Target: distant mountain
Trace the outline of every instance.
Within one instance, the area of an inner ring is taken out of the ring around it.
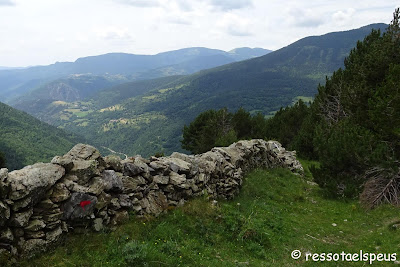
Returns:
[[[74,74],[66,77],[58,79],[43,85],[38,88],[27,93],[22,96],[11,101],[13,107],[29,113],[38,115],[38,112],[42,112],[53,102],[61,103],[66,102],[82,101],[87,98],[95,95],[100,90],[128,81],[128,79],[121,75],[102,75],[80,74]],[[60,107],[60,105],[53,105],[50,107]],[[40,116],[36,116],[41,120],[45,119]]]
[[[268,50],[260,48],[253,48],[243,47],[241,48],[237,48],[229,51],[228,53],[234,58],[238,61],[249,59],[262,56],[272,52],[272,50]]]
[[[83,139],[74,134],[67,133],[60,129],[40,121],[24,112],[20,111],[0,102],[0,151],[4,153],[7,161],[7,167],[11,170],[21,168],[26,165],[35,163],[41,161],[48,162],[56,155],[63,155],[77,143],[82,141]]]
[[[190,74],[205,68],[213,67],[258,55],[263,51],[265,55],[271,50],[258,49],[253,53],[245,52],[247,53],[232,54],[221,50],[198,47],[193,47],[151,55],[138,55],[122,53],[112,53],[103,55],[80,58],[73,62],[58,62],[54,64],[46,66],[39,66],[23,69],[12,69],[0,70],[0,100],[7,103],[14,99],[21,96],[34,89],[45,86],[48,83],[60,78],[73,74],[112,75],[123,75],[127,80],[147,79],[179,74]],[[224,60],[221,60],[221,56],[225,56]],[[150,70],[155,70],[154,73]]]
[[[70,103],[55,113],[47,113],[46,117],[51,119],[54,124],[83,135],[90,140],[95,140],[117,151],[129,154],[140,154],[147,156],[158,151],[169,153],[173,151],[181,151],[179,142],[183,125],[188,123],[204,110],[228,107],[231,111],[243,107],[253,113],[259,112],[268,115],[282,107],[290,104],[298,98],[311,99],[317,91],[318,84],[324,81],[325,77],[343,65],[344,59],[351,49],[373,29],[385,29],[387,24],[374,24],[358,29],[305,38],[279,50],[260,57],[226,65],[189,75],[126,83],[101,91],[91,99],[84,103]],[[35,116],[43,115],[41,110]]]
[[[13,70],[18,69],[24,69],[24,67],[8,67],[0,66],[0,70],[12,70],[15,69]]]

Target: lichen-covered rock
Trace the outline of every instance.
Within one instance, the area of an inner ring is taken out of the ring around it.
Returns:
[[[190,172],[191,164],[191,163],[185,161],[179,158],[164,157],[164,158],[159,159],[162,160],[164,163],[169,165],[171,170],[174,172],[181,174],[187,174]]]
[[[32,201],[32,205],[36,204],[44,195],[46,191],[50,189],[65,173],[65,169],[58,165],[53,164],[49,163],[38,163],[33,165],[27,166],[20,170],[13,171],[8,174],[8,178],[11,185],[10,200],[17,200],[28,197],[31,197]]]
[[[150,168],[152,168],[153,172],[158,172],[166,174],[168,173],[170,168],[169,165],[162,161],[158,158],[154,158],[156,159],[149,164]]]
[[[186,176],[184,174],[180,175],[179,174],[175,172],[171,172],[170,175],[170,183],[173,185],[179,186],[185,183],[186,181]]]
[[[64,183],[58,183],[53,187],[53,191],[50,197],[51,200],[55,203],[61,202],[67,200],[71,195],[71,194],[67,187]]]
[[[46,224],[41,220],[36,219],[34,220],[29,221],[28,225],[25,227],[25,231],[29,231],[34,232],[38,231],[46,227]]]
[[[128,176],[124,176],[121,178],[123,185],[123,193],[127,193],[138,192],[136,191],[140,188],[139,187],[146,185],[146,181],[143,177],[139,176],[133,177]]]
[[[142,175],[147,173],[148,175],[149,171],[149,168],[142,158],[138,157],[136,157],[133,162],[124,162],[123,167],[123,171],[124,175],[125,175],[133,177],[142,174]]]
[[[63,216],[63,211],[62,213],[60,209],[54,209],[56,210],[49,211],[48,214],[44,214],[42,217],[45,222],[46,222],[48,228],[49,223],[58,222]]]
[[[43,231],[25,231],[25,238],[28,239],[38,239],[45,238],[45,232]]]
[[[194,158],[194,155],[189,155],[177,152],[173,152],[170,157],[171,158],[177,158],[182,160],[186,162],[192,162]]]
[[[92,177],[99,176],[101,172],[99,162],[95,160],[74,160],[73,162],[73,166],[69,173],[72,175],[74,175],[79,178],[77,182],[80,185],[85,185]]]
[[[29,220],[33,213],[33,211],[34,210],[30,209],[29,210],[17,213],[13,213],[10,219],[9,224],[10,226],[17,227],[24,227],[28,225]]]
[[[158,184],[167,185],[169,182],[169,176],[159,175],[157,175],[153,177],[153,182]]]
[[[45,199],[40,202],[34,207],[34,211],[35,215],[42,215],[51,214],[57,212],[59,212],[59,206],[53,202],[49,199]]]
[[[121,210],[123,211],[117,211],[111,221],[112,226],[113,225],[116,225],[124,223],[128,221],[129,219],[129,215],[127,211],[125,210]]]
[[[166,197],[162,192],[158,191],[151,191],[147,196],[147,197],[143,199],[140,203],[141,203],[142,209],[146,210],[146,213],[151,214],[157,216],[162,212],[168,208],[168,201]]]
[[[99,160],[101,157],[100,153],[95,147],[85,144],[77,144],[66,154],[62,157],[69,158],[72,160]],[[100,160],[103,161],[103,159]]]
[[[121,192],[123,189],[123,183],[121,177],[113,170],[106,170],[102,172],[102,177],[101,177],[104,182],[105,186],[104,190],[107,191]]]
[[[7,227],[7,228],[0,230],[0,243],[12,243],[14,240],[14,236],[10,228]]]
[[[10,210],[9,206],[1,201],[0,202],[0,227],[4,226],[7,221],[10,217]]]
[[[101,194],[97,196],[97,202],[95,207],[97,210],[101,210],[109,205],[110,205],[112,197],[111,195],[104,192],[101,193]]]
[[[93,227],[92,225],[94,231],[99,232],[104,229],[103,220],[102,218],[96,218],[95,220],[94,218],[93,225]]]
[[[20,210],[24,208],[30,206],[28,205],[32,205],[32,197],[30,196],[25,198],[15,201],[14,202],[12,206],[11,206],[13,211],[15,212]]]
[[[86,192],[90,193],[91,194],[98,195],[105,191],[106,186],[106,182],[100,177],[94,177],[90,182],[88,186],[88,190]]]
[[[63,231],[62,230],[61,226],[60,226],[55,229],[46,233],[46,240],[51,243],[58,241],[58,240],[61,236]]]
[[[118,172],[122,172],[123,168],[123,166],[121,162],[122,161],[121,158],[115,155],[110,155],[105,157],[104,156],[104,160],[106,165],[106,169],[110,169],[114,170]]]
[[[1,168],[0,171],[0,200],[9,198],[8,197],[8,195],[10,190],[10,186],[8,178],[8,169],[4,168]]]
[[[120,194],[119,196],[118,194],[119,203],[122,208],[126,208],[128,209],[132,206],[132,202],[129,197],[129,196],[124,194]]]
[[[72,220],[83,219],[93,214],[94,209],[97,203],[97,197],[88,194],[82,193],[73,193],[68,201],[62,205],[62,210],[64,214],[63,216],[63,220]]]

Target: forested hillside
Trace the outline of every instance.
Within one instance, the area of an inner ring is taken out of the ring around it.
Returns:
[[[179,151],[183,125],[189,123],[200,113],[211,108],[216,109],[227,107],[229,111],[235,111],[241,107],[253,114],[260,112],[265,115],[271,115],[282,107],[291,104],[300,98],[310,100],[315,94],[318,83],[323,82],[325,75],[329,75],[336,69],[343,65],[344,58],[356,44],[358,40],[362,39],[374,28],[381,28],[385,24],[374,24],[353,31],[333,33],[317,37],[308,37],[279,50],[258,58],[226,65],[187,76],[180,76],[148,81],[123,84],[101,92],[96,96],[83,103],[75,102],[45,115],[38,113],[35,115],[47,119],[54,124],[83,135],[90,140],[97,140],[103,145],[127,154],[139,154],[146,156],[159,152],[169,153]]]
[[[1,158],[1,151],[4,155],[6,167],[11,170],[21,168],[26,165],[35,163],[40,161],[47,162],[51,160],[56,155],[61,155],[65,153],[77,143],[83,141],[83,139],[74,134],[68,134],[63,131],[38,120],[22,111],[19,111],[7,105],[0,103],[0,166],[4,165]]]

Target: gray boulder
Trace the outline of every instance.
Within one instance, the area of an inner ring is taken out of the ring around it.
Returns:
[[[105,157],[104,156],[104,160],[106,164],[106,168],[109,169],[111,169],[120,172],[123,170],[123,166],[121,162],[121,158],[115,155],[110,155]]]
[[[83,219],[93,214],[95,207],[97,203],[97,197],[88,194],[82,193],[77,193],[77,192],[72,194],[70,199],[63,205],[62,206],[63,216],[63,220],[76,220]]]
[[[4,168],[0,169],[0,200],[2,199],[6,199],[8,196],[9,190],[10,192],[10,187],[8,177],[8,169]]]
[[[61,202],[66,200],[70,197],[71,193],[70,192],[64,183],[58,183],[53,187],[53,191],[51,196],[50,197],[51,201],[55,203]]]
[[[121,177],[113,170],[104,170],[102,174],[102,179],[104,182],[105,186],[104,190],[107,191],[121,192],[122,191],[124,186]]]
[[[7,221],[10,217],[10,209],[8,205],[0,201],[0,227],[4,226]]]
[[[34,210],[30,209],[29,210],[22,212],[12,214],[11,219],[10,217],[9,225],[15,227],[24,227],[28,225],[29,220],[33,213],[33,211]]]
[[[32,205],[33,205],[40,201],[44,195],[46,191],[50,189],[65,173],[65,169],[61,166],[49,163],[38,163],[33,165],[27,166],[20,170],[13,171],[8,174],[8,178],[11,185],[10,200],[18,200],[27,197],[31,197],[31,201]]]

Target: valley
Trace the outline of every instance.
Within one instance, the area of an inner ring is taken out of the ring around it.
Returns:
[[[48,85],[35,90],[30,93],[11,102],[14,107],[21,109],[42,120],[58,127],[83,136],[98,146],[105,146],[129,155],[149,156],[160,151],[168,155],[174,151],[183,151],[180,144],[183,126],[193,120],[197,114],[206,110],[226,107],[233,112],[242,107],[254,114],[259,112],[269,117],[282,107],[289,105],[300,99],[311,100],[319,84],[336,69],[342,66],[345,57],[359,40],[369,33],[372,28],[383,28],[385,24],[376,24],[349,31],[332,33],[321,36],[307,37],[281,49],[260,57],[205,70],[189,75],[168,76],[161,78],[124,83],[116,79],[119,84],[104,88],[97,86],[99,80],[85,75],[69,79],[69,84],[74,80],[74,89],[59,90]],[[78,98],[67,97],[72,94],[81,96]]]

